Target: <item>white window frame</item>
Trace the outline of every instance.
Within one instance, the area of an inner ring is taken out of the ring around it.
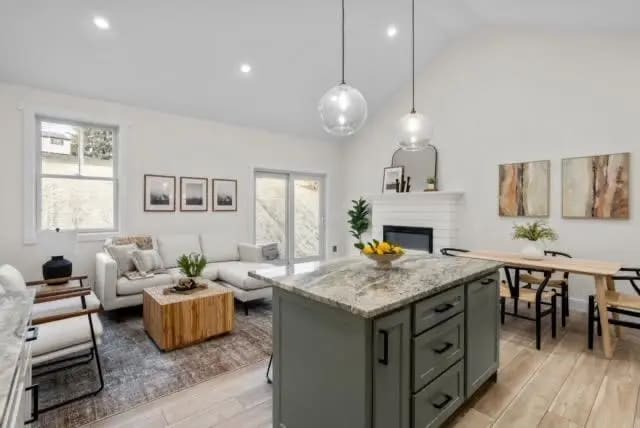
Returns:
[[[100,241],[118,235],[123,228],[123,210],[125,198],[125,178],[123,173],[125,162],[124,149],[129,126],[121,118],[105,115],[95,115],[42,106],[21,105],[17,108],[23,112],[23,160],[24,164],[23,175],[23,201],[24,219],[23,236],[25,245],[32,245],[37,244],[40,233],[40,196],[41,164],[40,151],[42,142],[39,124],[41,120],[48,120],[81,125],[93,125],[101,127],[115,128],[117,132],[114,147],[114,174],[111,179],[114,183],[114,229],[96,230],[81,229],[77,231],[77,240],[81,242],[90,241]],[[100,180],[110,180],[106,177],[94,177]],[[77,177],[81,179],[86,179],[91,177]],[[64,176],[64,178],[73,178],[73,176]]]
[[[252,219],[253,237],[254,245],[256,242],[256,215],[257,211],[256,202],[256,180],[260,175],[264,176],[273,175],[287,177],[287,195],[286,200],[287,220],[285,238],[287,241],[287,253],[281,258],[281,262],[286,263],[302,263],[310,261],[325,260],[327,253],[327,239],[328,231],[326,218],[327,212],[327,189],[328,177],[326,173],[261,168],[255,167],[252,171],[252,177],[253,215]],[[303,179],[305,178],[318,179],[321,183],[322,190],[320,196],[320,226],[322,230],[319,245],[319,255],[302,258],[295,258],[295,225],[293,220],[295,215],[295,202],[290,199],[293,192],[295,179]]]

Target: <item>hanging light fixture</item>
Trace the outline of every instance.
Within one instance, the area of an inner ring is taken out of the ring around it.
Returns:
[[[424,115],[416,112],[415,107],[415,0],[412,0],[412,25],[411,36],[412,40],[411,44],[412,54],[412,107],[411,112],[401,118],[398,124],[398,143],[401,149],[408,151],[417,151],[424,150],[430,143],[432,135],[432,125],[429,119]]]
[[[367,103],[360,91],[346,84],[344,76],[345,64],[345,15],[344,0],[342,0],[342,78],[340,84],[330,89],[320,100],[318,105],[318,109],[325,131],[333,135],[340,136],[347,136],[356,133],[363,125],[367,117]]]

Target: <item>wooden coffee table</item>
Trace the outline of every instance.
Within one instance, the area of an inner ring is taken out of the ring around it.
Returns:
[[[208,280],[199,280],[198,283],[206,283],[209,288],[190,294],[163,294],[165,287],[155,287],[144,289],[143,294],[143,313],[145,330],[157,345],[161,349],[166,351],[183,347],[200,342],[212,337],[232,331],[234,324],[234,299],[232,291],[227,288]]]

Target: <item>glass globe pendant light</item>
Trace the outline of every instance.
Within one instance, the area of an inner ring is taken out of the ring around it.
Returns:
[[[424,115],[416,112],[415,107],[415,0],[412,0],[412,42],[411,46],[412,50],[412,107],[410,112],[401,118],[398,124],[398,144],[400,148],[406,151],[418,151],[423,150],[430,145],[430,141],[432,136],[432,125],[429,119]]]
[[[344,77],[345,63],[345,27],[344,0],[342,0],[342,78],[340,84],[332,88],[323,95],[318,104],[318,109],[325,131],[332,135],[341,136],[347,136],[356,133],[363,125],[367,117],[367,104],[365,99],[359,90],[351,86],[346,84]]]

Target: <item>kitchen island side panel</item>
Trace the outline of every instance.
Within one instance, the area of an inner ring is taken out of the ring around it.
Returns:
[[[336,428],[366,428],[371,426],[371,383],[372,321],[333,307],[307,299],[281,289],[274,288],[273,299],[274,379],[273,426],[277,428],[325,428],[329,426]]]

